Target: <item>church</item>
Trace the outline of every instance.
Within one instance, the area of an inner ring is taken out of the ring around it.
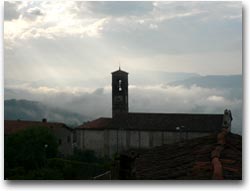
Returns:
[[[87,149],[94,150],[98,156],[107,157],[111,157],[118,153],[131,149],[145,149],[163,145],[175,143],[189,139],[200,137],[219,132],[224,127],[231,129],[232,114],[230,110],[226,110],[221,114],[203,114],[181,113],[135,113],[129,112],[128,101],[129,97],[128,86],[128,73],[119,69],[116,71],[112,72],[112,118],[100,118],[84,124],[74,129],[73,136],[75,141],[74,146],[82,150]]]

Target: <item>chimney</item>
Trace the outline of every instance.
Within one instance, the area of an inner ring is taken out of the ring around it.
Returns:
[[[230,110],[226,109],[224,112],[223,121],[222,127],[225,128],[229,128],[227,129],[231,130],[231,125],[232,119],[233,121],[232,115]]]

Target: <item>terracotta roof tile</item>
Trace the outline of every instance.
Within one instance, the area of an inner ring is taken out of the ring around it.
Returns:
[[[4,123],[4,134],[10,134],[18,132],[18,131],[33,127],[54,127],[62,127],[70,129],[70,128],[65,125],[64,123],[50,122],[35,121],[31,121],[13,120],[5,120]]]
[[[183,142],[170,145],[165,145],[149,149],[139,150],[130,150],[122,154],[125,155],[129,155],[127,154],[133,151],[139,156],[135,160],[135,169],[136,179],[151,179],[155,180],[164,179],[166,180],[171,179],[180,179],[184,180],[193,179],[204,179],[202,180],[212,179],[214,173],[213,168],[211,161],[211,153],[217,145],[217,134],[212,134],[209,136],[203,137],[190,140]],[[224,150],[222,150],[220,158],[221,164],[223,171],[223,179],[242,179],[242,144],[241,146],[242,136],[230,133],[227,136]]]
[[[88,122],[78,127],[79,128],[85,129],[83,128],[92,129],[101,129],[108,128],[110,125],[112,121],[112,119],[110,118],[98,118],[98,119]]]

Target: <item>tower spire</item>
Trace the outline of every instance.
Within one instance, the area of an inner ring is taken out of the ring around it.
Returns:
[[[120,60],[119,63],[119,72],[121,69],[120,64]]]

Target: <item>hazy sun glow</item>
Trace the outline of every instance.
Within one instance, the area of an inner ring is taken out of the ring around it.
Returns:
[[[242,100],[242,85],[241,81],[242,69],[242,7],[241,2],[159,2],[119,2],[43,1],[24,1],[10,2],[6,1],[4,8],[4,47],[5,99],[20,99],[37,100],[88,116],[97,117],[105,115],[110,117],[111,85],[110,73],[117,69],[120,63],[122,70],[129,71],[129,102],[131,111],[178,112],[210,112],[219,113],[229,107],[238,118],[234,118],[234,123],[241,124]]]

